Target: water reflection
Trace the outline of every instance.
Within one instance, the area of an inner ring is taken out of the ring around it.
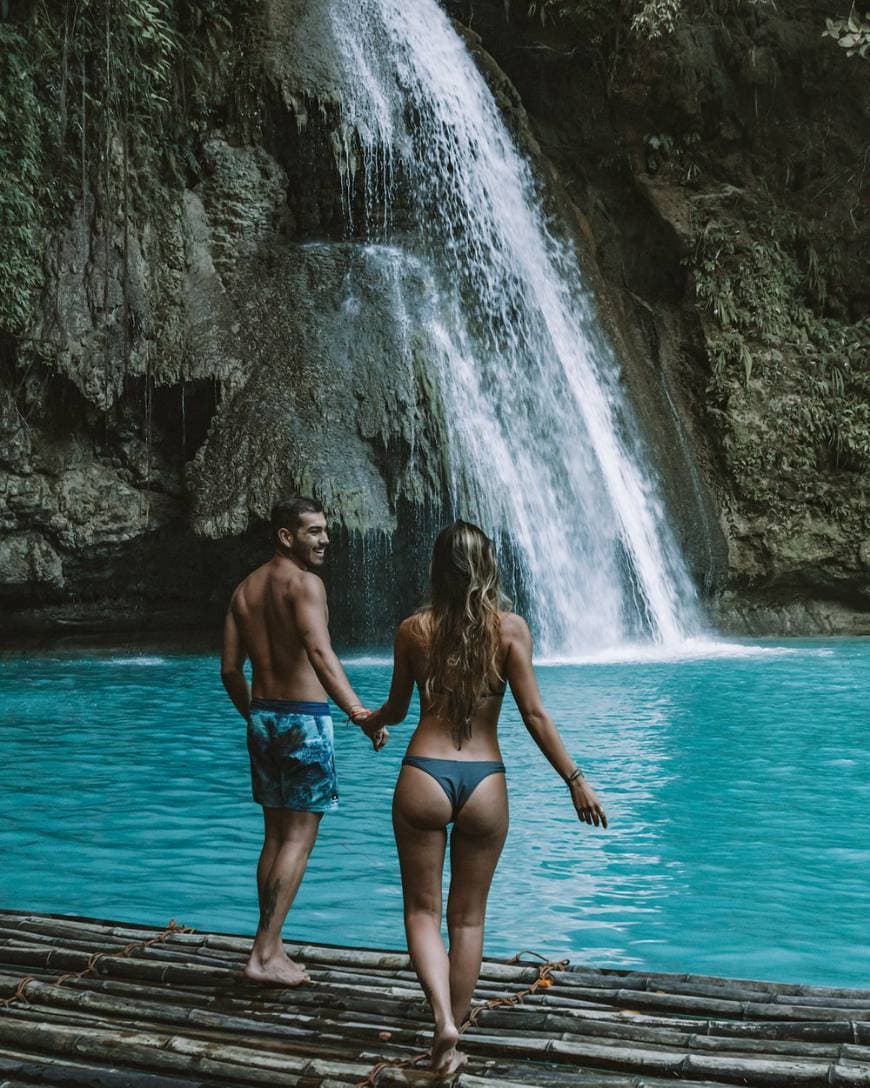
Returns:
[[[662,865],[661,839],[666,827],[657,799],[669,776],[672,699],[665,688],[663,671],[647,673],[626,686],[624,673],[599,666],[582,670],[565,666],[540,671],[548,707],[559,724],[572,752],[604,796],[611,825],[605,835],[577,822],[563,787],[542,760],[534,763],[537,782],[531,793],[555,794],[556,807],[547,811],[530,806],[518,839],[552,843],[543,853],[543,874],[522,866],[520,856],[507,868],[528,872],[528,893],[541,901],[544,916],[538,938],[560,952],[591,961],[630,965],[642,962],[632,949],[634,931],[647,925],[662,899],[672,893],[679,870]],[[550,826],[555,817],[560,834],[555,838]],[[510,930],[510,917],[504,917],[504,929]]]

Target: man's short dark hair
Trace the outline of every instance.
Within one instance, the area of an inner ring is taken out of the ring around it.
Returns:
[[[323,513],[323,505],[315,499],[305,496],[291,496],[273,505],[270,520],[272,538],[276,543],[278,530],[282,528],[293,531],[298,528],[301,522],[301,515],[308,513]]]

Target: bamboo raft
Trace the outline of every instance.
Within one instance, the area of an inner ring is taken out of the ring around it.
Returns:
[[[289,953],[306,964],[313,983],[294,990],[258,987],[239,974],[251,939],[211,933],[115,924],[91,919],[0,911],[0,1088],[46,1085],[95,1088],[236,1088],[261,1085],[324,1088],[363,1084],[383,1088],[436,1083],[431,1075],[410,1065],[427,1050],[431,1036],[428,1010],[405,953],[287,943]],[[483,964],[475,1024],[466,1028],[461,1045],[470,1061],[452,1081],[456,1088],[516,1088],[519,1084],[553,1088],[660,1088],[677,1080],[702,1088],[729,1085],[799,1088],[817,1086],[870,1086],[870,990],[852,990],[569,966],[563,969],[490,959]]]

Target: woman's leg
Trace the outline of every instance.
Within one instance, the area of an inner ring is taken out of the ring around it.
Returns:
[[[461,1026],[468,1013],[473,993],[478,980],[483,948],[485,914],[488,894],[494,872],[502,850],[508,829],[508,807],[505,775],[500,773],[489,776],[478,785],[458,815],[451,837],[451,878],[447,912],[447,920],[450,943],[450,981],[452,1013],[455,1023]]]
[[[451,1011],[450,964],[441,935],[442,894],[441,889],[446,840],[446,825],[451,815],[451,806],[442,788],[431,776],[418,768],[404,766],[399,777],[393,801],[393,822],[400,863],[404,900],[404,918],[409,952],[416,972],[432,1008],[435,1025],[431,1067],[445,1073],[455,1071],[464,1059],[455,1051],[458,1030]]]

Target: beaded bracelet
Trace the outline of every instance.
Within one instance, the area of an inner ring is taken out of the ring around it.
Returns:
[[[583,777],[582,768],[576,767],[572,774],[564,781],[569,785],[578,778]]]

